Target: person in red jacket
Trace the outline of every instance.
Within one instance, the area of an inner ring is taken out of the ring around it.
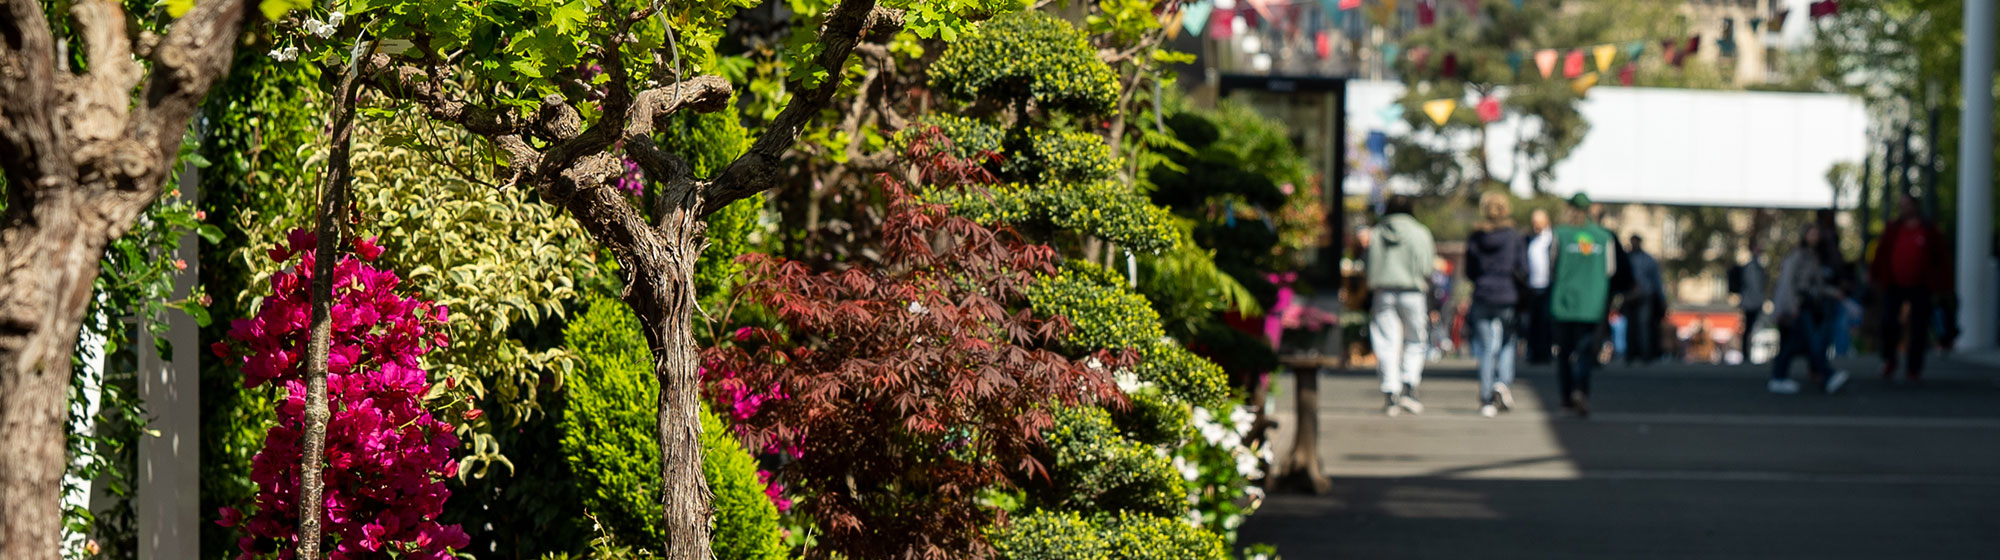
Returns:
[[[1902,196],[1897,219],[1888,225],[1877,245],[1869,274],[1882,302],[1880,319],[1879,342],[1884,362],[1883,379],[1892,379],[1898,368],[1898,343],[1907,342],[1905,353],[1908,379],[1918,381],[1923,371],[1925,354],[1932,344],[1930,333],[1935,300],[1952,294],[1954,277],[1952,256],[1946,240],[1938,228],[1922,216],[1916,199],[1906,193]],[[1907,315],[1902,312],[1905,305],[1909,307]]]

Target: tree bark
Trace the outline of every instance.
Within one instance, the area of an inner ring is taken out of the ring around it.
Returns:
[[[0,525],[0,557],[27,560],[55,560],[61,549],[60,480],[66,464],[64,436],[70,370],[69,363],[106,241],[87,231],[102,226],[84,218],[76,204],[52,204],[45,198],[39,224],[6,230],[4,256],[7,273],[0,280],[0,306],[4,306],[4,324],[0,324],[0,458]],[[71,206],[59,210],[49,206]]]
[[[72,355],[105,247],[125,232],[158,195],[175,162],[182,135],[207,89],[227,70],[247,3],[235,0],[199,2],[149,49],[150,66],[141,65],[132,52],[126,17],[116,1],[84,0],[72,5],[73,30],[82,40],[90,71],[75,75],[60,58],[41,2],[0,0],[0,169],[7,181],[7,208],[0,220],[0,558],[11,560],[56,560],[61,552],[60,478],[65,468],[64,424]]]
[[[659,236],[663,242],[658,253],[641,255],[641,266],[633,268],[635,280],[625,297],[640,319],[655,359],[654,368],[660,388],[656,424],[661,445],[661,486],[666,541],[665,558],[704,560],[711,558],[709,523],[712,515],[712,494],[703,475],[700,449],[699,350],[692,331],[696,302],[693,278],[694,266],[704,247],[701,236],[704,224],[685,203],[665,219]]]
[[[1330,490],[1331,482],[1325,473],[1318,449],[1319,436],[1318,378],[1327,358],[1313,359],[1288,360],[1287,364],[1296,372],[1294,441],[1282,462],[1283,468],[1276,478],[1278,487],[1286,490],[1322,494]],[[1344,365],[1345,357],[1337,358]]]
[[[324,499],[323,469],[327,425],[330,415],[327,390],[331,329],[332,275],[341,245],[342,230],[339,218],[344,215],[351,183],[351,142],[357,90],[358,65],[366,57],[356,57],[336,87],[329,111],[332,117],[329,132],[330,151],[317,208],[317,235],[312,282],[310,288],[311,315],[305,360],[306,372],[305,423],[301,448],[297,555],[301,560],[317,560],[320,556]]]

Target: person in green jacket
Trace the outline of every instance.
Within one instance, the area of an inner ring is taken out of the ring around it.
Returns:
[[[1559,386],[1565,411],[1581,417],[1589,414],[1590,375],[1597,366],[1597,355],[1602,345],[1598,332],[1606,318],[1611,279],[1617,269],[1613,234],[1589,219],[1588,213],[1592,203],[1587,195],[1580,193],[1571,198],[1566,224],[1555,229],[1555,241],[1552,245],[1553,279],[1550,292],[1550,312],[1555,324]]]
[[[1421,413],[1423,408],[1416,395],[1425,361],[1428,317],[1425,292],[1436,261],[1434,241],[1428,228],[1411,216],[1412,199],[1398,194],[1387,201],[1383,218],[1370,232],[1366,255],[1366,277],[1373,294],[1370,327],[1371,341],[1381,378],[1380,388],[1385,397],[1385,414],[1394,416],[1406,411],[1415,414]]]

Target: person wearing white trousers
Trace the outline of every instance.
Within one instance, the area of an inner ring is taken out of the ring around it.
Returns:
[[[1408,196],[1396,195],[1386,202],[1384,215],[1365,240],[1367,281],[1374,294],[1371,322],[1371,340],[1381,376],[1381,389],[1386,398],[1385,414],[1421,413],[1422,407],[1416,396],[1426,355],[1428,321],[1425,292],[1436,263],[1435,247],[1430,231],[1410,215],[1412,201]]]
[[[1425,294],[1420,291],[1390,291],[1376,291],[1373,298],[1370,331],[1380,374],[1380,388],[1386,399],[1385,413],[1394,416],[1406,411],[1415,414],[1422,412],[1422,404],[1416,399],[1416,390],[1420,386],[1427,348],[1427,307]]]

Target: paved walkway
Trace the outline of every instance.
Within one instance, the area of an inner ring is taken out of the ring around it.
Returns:
[[[1321,455],[1334,480],[1334,490],[1325,496],[1275,495],[1241,530],[1242,543],[1273,543],[1287,560],[1347,559],[1634,558],[2000,558],[2000,369],[1970,364],[1938,364],[1922,388],[1884,384],[1869,361],[1846,363],[1856,380],[1844,394],[1779,396],[1764,392],[1765,367],[1614,366],[1596,377],[1592,418],[1578,421],[1559,417],[1552,368],[1526,368],[1517,384],[1517,411],[1491,420],[1476,415],[1477,380],[1467,365],[1441,366],[1426,374],[1423,416],[1382,417],[1372,370],[1323,376]],[[1280,421],[1290,422],[1288,379],[1279,388]],[[1292,436],[1282,427],[1274,438],[1281,458]]]

